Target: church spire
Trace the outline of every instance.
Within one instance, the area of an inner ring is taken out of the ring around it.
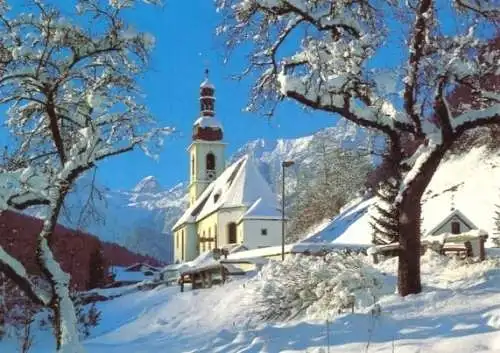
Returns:
[[[199,140],[210,141],[221,141],[223,137],[222,126],[214,116],[215,114],[215,86],[209,82],[209,70],[205,68],[205,79],[200,85],[200,116],[193,125],[193,136],[192,134],[193,141]]]
[[[210,116],[210,117],[214,116],[215,108],[215,87],[210,83],[209,78],[209,70],[207,67],[205,70],[205,80],[201,83],[200,88],[200,104],[201,116]]]

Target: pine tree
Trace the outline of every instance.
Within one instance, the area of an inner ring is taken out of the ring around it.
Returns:
[[[104,259],[102,252],[102,246],[100,241],[90,256],[89,263],[89,272],[88,289],[98,288],[103,286],[106,282],[107,274],[107,266]]]
[[[494,225],[493,236],[493,240],[497,246],[500,246],[500,204],[497,204],[495,205],[496,209],[494,212],[494,221],[495,221]]]
[[[376,201],[370,210],[370,216],[371,220],[370,224],[372,228],[372,243],[376,245],[380,245],[392,243],[398,241],[398,218],[399,214],[398,209],[394,206],[394,202],[399,190],[399,183],[395,178],[391,178],[381,183],[379,189],[375,191]]]

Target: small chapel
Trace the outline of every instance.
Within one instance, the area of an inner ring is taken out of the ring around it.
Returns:
[[[223,129],[221,123],[215,118],[215,86],[209,82],[207,70],[205,79],[200,86],[200,115],[193,124],[192,141],[187,150],[190,162],[189,181],[189,207],[172,228],[174,236],[174,262],[192,261],[202,253],[218,249],[233,249],[237,247],[251,249],[277,245],[281,244],[282,215],[275,195],[250,156],[245,155],[226,168],[224,154],[226,145],[223,141]]]

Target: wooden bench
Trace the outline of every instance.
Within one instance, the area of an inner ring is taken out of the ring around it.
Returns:
[[[488,235],[483,235],[473,238],[462,238],[458,235],[456,236],[451,236],[445,240],[444,244],[434,240],[431,238],[423,239],[421,242],[421,255],[424,254],[427,249],[431,249],[443,255],[454,254],[462,258],[469,258],[474,256],[478,257],[481,262],[486,258],[485,246],[484,245]],[[390,244],[376,246],[369,249],[368,254],[372,256],[373,261],[376,265],[380,260],[380,255],[385,258],[398,256],[399,248],[399,243],[394,243]],[[472,243],[474,241],[476,245],[477,254],[474,254]]]
[[[454,254],[459,257],[464,258],[472,257],[473,255],[473,251],[472,246],[470,241],[466,241],[466,242],[459,244],[461,243],[445,243],[441,248],[439,253],[443,255]]]

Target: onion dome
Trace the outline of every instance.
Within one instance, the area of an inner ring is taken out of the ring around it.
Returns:
[[[211,84],[208,78],[209,71],[208,68],[205,72],[206,78],[200,85],[200,117],[193,123],[193,140],[218,141],[222,140],[223,137],[222,126],[214,116],[215,114],[215,88],[213,84]]]

